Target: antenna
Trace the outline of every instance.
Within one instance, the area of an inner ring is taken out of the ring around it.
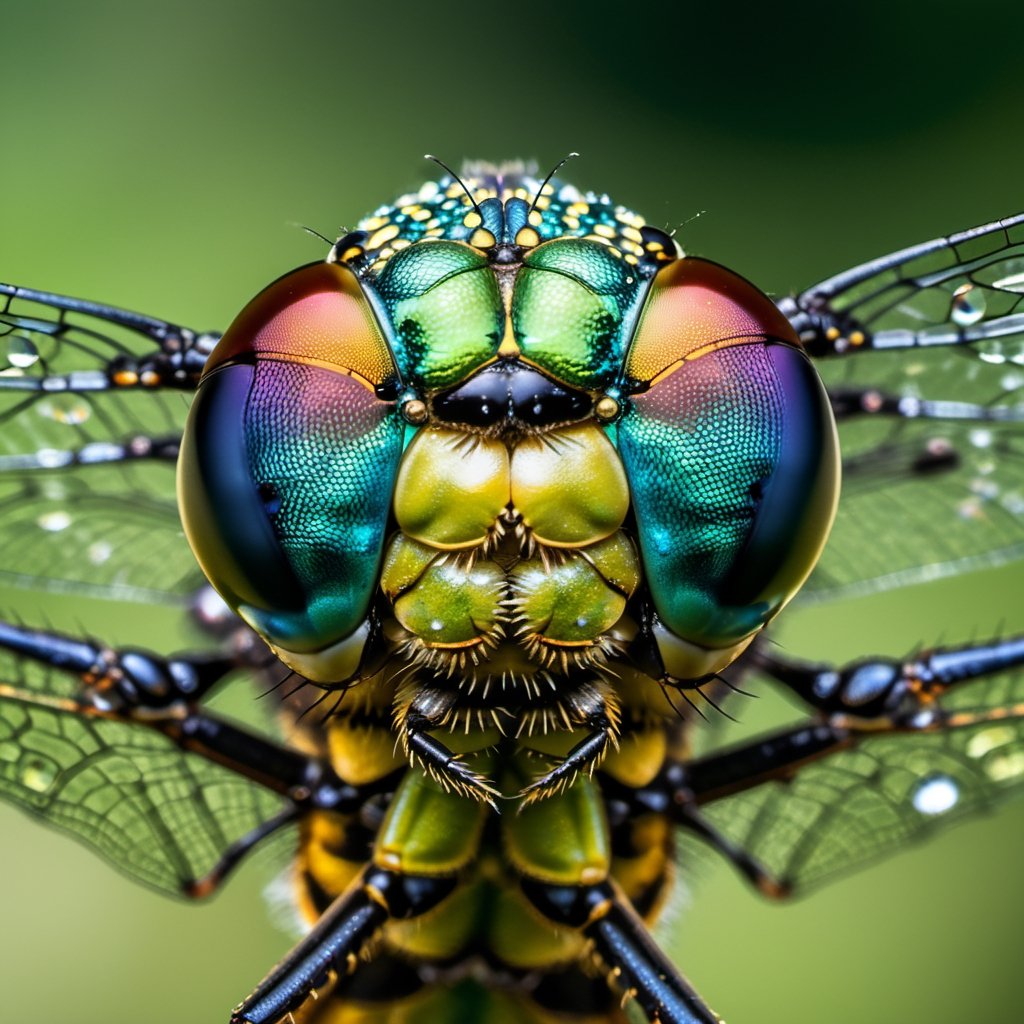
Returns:
[[[527,216],[533,211],[544,189],[558,171],[572,158],[578,158],[580,154],[577,152],[570,152],[550,171],[541,184],[530,205]]]
[[[482,221],[483,217],[482,211],[468,188],[461,178],[446,164],[437,157],[430,154],[425,154],[423,158],[438,165],[450,175],[461,187]]]

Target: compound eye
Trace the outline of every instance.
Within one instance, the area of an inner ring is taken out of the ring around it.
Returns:
[[[627,382],[635,391],[619,424],[619,444],[630,485],[650,594],[661,625],[689,644],[709,649],[741,648],[795,593],[816,563],[830,529],[838,493],[839,464],[835,425],[824,388],[786,320],[770,300],[742,278],[715,264],[687,257],[668,266],[657,274],[626,359]]]
[[[344,641],[358,636],[372,598],[402,441],[403,424],[394,404],[383,397],[396,393],[399,373],[353,271],[342,265],[318,264],[286,275],[257,296],[240,314],[211,355],[186,426],[179,463],[179,504],[186,535],[204,572],[229,605],[257,630],[287,663],[320,682],[342,677],[359,651]]]
[[[397,394],[399,379],[395,361],[356,275],[344,264],[317,263],[290,272],[267,287],[246,306],[225,333],[207,361],[203,379],[219,367],[229,363],[274,360],[323,367],[354,378],[375,393]]]
[[[659,271],[650,287],[625,363],[627,385],[636,390],[647,390],[682,364],[715,349],[773,340],[800,347],[790,323],[770,299],[746,279],[711,261],[689,257],[678,260]]]

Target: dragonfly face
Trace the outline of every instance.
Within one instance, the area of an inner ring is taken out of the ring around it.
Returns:
[[[846,481],[833,543],[804,592],[819,599],[1014,557],[1022,540],[1015,460],[1022,411],[1014,396],[1024,252],[1018,218],[846,273],[777,306],[742,279],[714,264],[681,256],[670,239],[606,200],[516,171],[477,170],[463,184],[449,177],[383,209],[333,248],[328,261],[287,275],[254,300],[221,340],[91,303],[4,287],[11,433],[0,467],[21,499],[7,569],[37,581],[59,575],[100,596],[200,595],[192,562],[159,556],[178,542],[168,472],[177,461],[184,526],[201,565],[239,617],[202,618],[214,654],[161,657],[5,623],[0,633],[12,676],[0,688],[5,794],[25,808],[74,830],[144,882],[197,897],[213,890],[242,855],[284,824],[298,824],[297,901],[318,927],[237,1011],[236,1020],[329,1019],[343,1008],[368,1022],[384,1014],[615,1022],[626,990],[650,1019],[711,1022],[717,1018],[645,934],[664,901],[677,827],[710,843],[766,894],[781,898],[1011,791],[1021,774],[1014,669],[1024,652],[1017,638],[833,667],[781,657],[759,635],[812,570],[832,520],[838,472],[833,417],[838,420]],[[773,678],[808,706],[808,720],[753,744],[693,757],[693,723],[756,673]],[[279,659],[306,687],[283,702],[283,742],[271,743],[206,711],[203,698],[229,670],[281,678]],[[185,434],[171,393],[198,389]],[[949,353],[971,368],[953,394],[947,389]],[[951,526],[930,529],[935,506],[949,509]],[[86,559],[61,559],[72,535]],[[329,715],[297,715],[315,700]],[[820,358],[823,388],[804,353]]]

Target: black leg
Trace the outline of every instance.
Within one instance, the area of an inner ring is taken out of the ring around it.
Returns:
[[[786,658],[765,646],[754,654],[753,663],[813,707],[827,715],[876,719],[886,717],[892,718],[894,727],[912,727],[911,719],[952,687],[1024,664],[1024,636],[990,642],[931,650],[903,660],[877,658],[861,660],[842,667],[812,664]]]
[[[869,659],[838,668],[785,659],[770,651],[759,651],[755,659],[761,668],[823,714],[818,723],[792,728],[683,765],[670,766],[662,775],[665,800],[678,806],[707,803],[770,781],[788,779],[808,763],[883,734],[924,734],[1010,721],[1024,714],[1024,708],[996,705],[961,711],[945,709],[939,699],[949,691],[1024,664],[1024,636],[927,652],[906,660]]]
[[[456,694],[446,690],[425,688],[419,690],[398,718],[399,734],[407,753],[445,789],[457,792],[471,799],[483,801],[494,807],[501,793],[489,780],[469,767],[462,758],[429,732],[445,725],[456,704]]]
[[[298,808],[288,806],[284,811],[262,823],[234,843],[221,853],[220,857],[212,869],[200,878],[192,878],[182,886],[183,894],[192,899],[204,899],[217,891],[224,882],[250,851],[279,829],[294,822],[300,814]]]
[[[576,684],[573,688],[558,696],[555,707],[564,726],[589,730],[588,734],[571,748],[561,762],[525,786],[520,793],[524,806],[534,801],[562,792],[572,784],[580,773],[591,776],[611,745],[617,745],[621,718],[620,703],[608,688],[595,681],[584,681]],[[543,707],[536,711],[522,713],[518,735],[531,731],[531,716],[543,714],[549,709]]]
[[[199,701],[237,664],[234,660],[220,657],[163,657],[136,649],[113,650],[91,641],[0,622],[0,646],[36,663],[78,676],[83,686],[75,696],[55,696],[30,693],[16,684],[0,683],[0,695],[82,717],[128,723],[161,733],[182,749],[200,755],[289,798],[296,807],[319,807],[346,812],[356,811],[369,796],[386,788],[387,779],[370,787],[354,788],[339,779],[327,761],[310,757],[263,738],[197,707]]]
[[[232,1014],[232,1024],[276,1024],[301,1006],[311,994],[328,986],[340,975],[349,974],[356,967],[368,944],[388,919],[412,919],[433,908],[452,891],[456,884],[456,878],[403,875],[370,866],[356,883],[334,901],[321,917],[314,929],[281,961],[256,989]]]
[[[701,837],[707,842],[735,868],[745,879],[765,896],[774,899],[785,899],[791,895],[791,887],[773,876],[764,866],[741,847],[732,841],[703,817],[695,808],[683,807],[680,812],[678,819],[681,826]]]
[[[702,1000],[652,939],[646,927],[614,882],[608,881],[592,886],[557,886],[524,877],[521,884],[524,892],[536,908],[545,916],[559,924],[579,928],[594,944],[595,951],[609,972],[609,982],[629,996],[634,997],[652,1024],[719,1024],[719,1018]]]
[[[562,791],[572,784],[580,772],[591,775],[615,737],[614,729],[607,715],[601,712],[586,723],[594,730],[571,748],[563,761],[522,789],[519,795],[528,803],[547,797]]]
[[[602,788],[610,806],[628,815],[663,814],[706,839],[765,894],[781,898],[971,812],[987,808],[1012,788],[1024,713],[1019,693],[1020,668],[1024,663],[1024,637],[1015,638],[926,652],[905,660],[871,659],[836,668],[784,659],[771,650],[756,653],[762,668],[814,707],[816,719],[688,762],[668,762],[651,785],[631,791],[603,777]]]

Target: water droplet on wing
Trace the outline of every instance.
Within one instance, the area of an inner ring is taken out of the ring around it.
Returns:
[[[25,758],[20,767],[20,781],[27,788],[38,793],[43,793],[50,789],[57,776],[57,766],[51,759],[38,755]]]
[[[68,512],[62,510],[50,511],[39,516],[36,521],[38,526],[42,529],[48,532],[59,532],[64,530],[71,525],[72,519]]]
[[[19,369],[26,369],[35,364],[39,359],[38,349],[30,337],[22,334],[14,334],[6,342],[6,357],[10,366]]]
[[[953,322],[960,326],[969,326],[978,322],[985,316],[986,306],[984,295],[973,284],[967,283],[957,288],[953,295],[952,306],[950,316]]]
[[[936,774],[923,779],[917,786],[912,796],[913,807],[923,815],[931,817],[939,816],[948,812],[958,803],[960,796],[959,786],[953,778],[943,774]]]

